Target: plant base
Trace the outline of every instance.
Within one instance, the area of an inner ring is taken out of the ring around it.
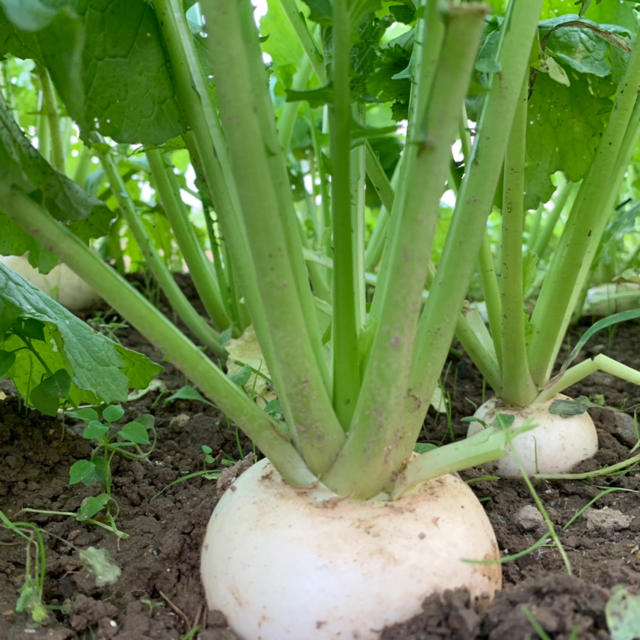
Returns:
[[[493,560],[500,557],[495,537],[483,508],[468,486],[455,475],[443,476],[422,485],[397,500],[359,502],[341,498],[326,489],[296,490],[285,484],[268,460],[259,461],[243,474],[224,494],[211,516],[203,544],[201,566],[202,578],[209,608],[221,610],[234,631],[247,640],[358,638],[362,640],[378,638],[384,627],[407,619],[419,612],[425,596],[448,589],[467,587],[473,597],[492,594],[502,585],[500,564],[469,564],[462,559]]]
[[[527,474],[532,475],[539,473],[566,473],[581,462],[593,456],[599,447],[595,426],[588,413],[565,417],[555,414],[549,413],[549,407],[556,399],[568,399],[565,395],[559,394],[548,401],[523,408],[515,408],[504,406],[497,398],[492,398],[479,407],[473,416],[486,424],[491,424],[495,419],[497,414],[506,414],[516,416],[511,428],[516,428],[523,425],[529,420],[538,425],[533,429],[515,437],[510,446],[515,449]],[[509,454],[505,458],[486,464],[485,468],[502,477],[521,477],[521,471],[513,455]],[[473,435],[484,428],[479,422],[471,422],[467,435]]]

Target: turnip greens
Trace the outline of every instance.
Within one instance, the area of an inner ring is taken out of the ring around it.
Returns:
[[[0,103],[0,254],[23,254],[46,271],[58,259],[69,265],[249,435],[290,484],[307,487],[319,479],[338,494],[366,498],[398,490],[455,334],[496,392],[511,405],[529,404],[547,384],[568,323],[584,289],[640,132],[640,49],[634,45],[638,24],[632,2],[507,2],[442,2],[438,0],[271,0],[258,32],[249,1],[107,0],[0,0],[0,51],[5,82]],[[153,365],[113,345],[98,347],[83,325],[54,306],[34,311],[43,298],[0,266],[0,373],[20,380],[19,328],[34,320],[56,341],[59,360],[37,374],[55,385],[47,408],[54,413],[58,402],[123,402],[127,387],[143,387],[155,373]],[[219,366],[228,339],[252,324],[279,400],[280,414],[265,411]],[[466,441],[432,450],[409,463],[411,483],[501,456],[508,436],[497,426]],[[568,197],[573,208],[554,249],[531,318],[524,316],[526,287],[554,228],[540,212],[531,252],[522,254],[528,211],[552,201],[562,208]],[[123,237],[161,288],[172,309],[195,337],[193,342],[121,276],[126,266]],[[167,262],[174,253],[187,265],[208,317],[200,317],[176,285]],[[19,59],[34,61],[32,81],[41,96],[36,119],[21,107],[28,100],[11,79]],[[87,378],[71,344],[107,353],[94,370],[103,381],[105,367],[114,367],[117,390]],[[460,313],[472,279],[479,268],[488,309],[490,330],[472,314]],[[487,222],[491,211],[502,211],[498,277]],[[203,224],[195,229],[184,196],[198,198]],[[77,158],[68,154],[70,120],[78,126]],[[456,192],[453,211],[440,202],[446,189]],[[553,194],[560,171],[569,185]],[[187,164],[196,178],[190,186],[184,178]],[[20,391],[39,407],[23,381]],[[140,183],[152,190],[153,198],[143,195]]]

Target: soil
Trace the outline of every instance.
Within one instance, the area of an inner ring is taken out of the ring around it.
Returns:
[[[80,436],[83,426],[70,419],[50,418],[23,407],[6,382],[0,387],[8,397],[0,403],[0,456],[3,478],[0,484],[0,509],[10,520],[35,523],[41,530],[46,550],[46,572],[43,599],[50,611],[47,623],[35,625],[28,614],[16,612],[17,597],[25,578],[26,541],[5,528],[0,528],[0,639],[68,640],[73,639],[163,640],[167,639],[231,640],[236,637],[219,613],[207,612],[198,574],[200,545],[207,521],[216,501],[216,481],[200,475],[170,486],[172,482],[205,468],[202,445],[210,446],[219,468],[223,461],[242,460],[253,448],[214,407],[195,401],[165,402],[169,395],[187,382],[182,374],[168,364],[160,378],[167,391],[157,389],[126,405],[126,421],[146,412],[154,416],[158,441],[148,460],[113,459],[113,495],[120,507],[116,525],[130,537],[120,541],[113,533],[70,517],[37,514],[21,511],[30,508],[76,512],[85,497],[99,493],[98,486],[69,485],[69,468],[75,461],[89,458],[91,444]],[[571,575],[556,546],[546,544],[503,564],[504,587],[492,603],[471,601],[464,591],[448,592],[425,600],[422,613],[406,623],[385,630],[381,636],[387,640],[432,639],[610,638],[605,608],[615,585],[624,585],[632,594],[640,591],[640,479],[636,466],[623,473],[585,481],[538,481],[534,486],[557,532],[571,566]],[[639,388],[596,373],[568,392],[573,396],[584,395],[603,406],[589,409],[599,431],[600,451],[594,459],[583,464],[582,470],[593,470],[627,459],[637,440],[633,416],[640,403]],[[530,492],[522,481],[484,479],[481,468],[462,473],[486,507],[504,556],[529,549],[545,532]],[[466,428],[461,418],[473,412],[485,395],[481,377],[463,353],[453,351],[444,383],[451,402],[451,420],[430,411],[426,423],[431,441],[439,442],[462,436]],[[591,339],[582,357],[602,352],[640,368],[640,325],[631,323]],[[122,572],[116,583],[99,586],[78,557],[88,546],[107,550]],[[124,344],[144,351],[158,361],[161,356],[133,330],[125,326],[115,334]],[[577,328],[568,343],[583,331]]]

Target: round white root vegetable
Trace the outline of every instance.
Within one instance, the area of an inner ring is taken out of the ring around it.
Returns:
[[[98,302],[100,298],[92,288],[65,264],[56,265],[48,274],[43,274],[30,265],[26,256],[0,256],[0,261],[5,265],[20,275],[71,311],[79,311],[89,308]]]
[[[523,408],[507,407],[495,398],[490,399],[477,409],[473,416],[487,424],[493,423],[497,414],[507,414],[515,416],[515,420],[509,428],[514,429],[531,420],[536,427],[515,437],[511,444],[519,456],[527,475],[533,475],[537,473],[566,473],[578,464],[594,455],[599,447],[595,425],[588,413],[565,417],[548,412],[550,405],[557,399],[568,399],[565,395],[559,394],[550,400]],[[521,477],[521,472],[513,455],[509,454],[503,458],[485,465],[488,470],[502,477]],[[471,422],[467,435],[473,435],[484,428],[480,422]]]
[[[261,460],[240,476],[222,497],[211,516],[202,548],[201,573],[209,608],[221,610],[236,633],[246,640],[311,640],[335,638],[376,639],[386,625],[401,622],[420,612],[423,599],[433,593],[466,586],[472,596],[491,595],[501,586],[501,569],[498,563],[480,565],[462,562],[462,558],[484,560],[500,557],[493,530],[481,505],[467,485],[455,475],[447,475],[423,484],[394,501],[354,501],[338,497],[327,489],[297,490],[287,485],[267,460]]]

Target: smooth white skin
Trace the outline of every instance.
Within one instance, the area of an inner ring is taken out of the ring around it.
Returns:
[[[99,301],[99,296],[92,288],[65,264],[56,265],[48,274],[42,274],[30,265],[26,256],[0,256],[0,260],[3,264],[19,274],[41,290],[67,308],[72,311],[79,311],[89,308]]]
[[[235,481],[216,506],[207,529],[202,550],[201,573],[209,608],[221,610],[236,633],[246,640],[309,640],[342,638],[377,639],[385,626],[405,620],[420,612],[423,599],[433,593],[466,586],[473,596],[492,595],[501,585],[501,571],[499,563],[483,565],[464,563],[461,559],[497,559],[499,552],[494,533],[483,508],[468,486],[456,476],[448,475],[426,483],[395,501],[358,502],[340,498],[328,490],[296,490],[285,484],[269,462],[262,459]]]
[[[521,409],[504,406],[495,398],[490,399],[478,408],[473,416],[490,425],[498,413],[514,415],[515,419],[511,428],[515,428],[530,420],[537,425],[534,429],[518,435],[511,444],[519,456],[527,475],[533,475],[539,473],[566,473],[581,462],[593,456],[599,447],[595,425],[587,412],[566,418],[548,412],[548,408],[554,400],[568,398],[560,393],[550,400]],[[503,458],[485,465],[488,470],[502,477],[521,477],[521,472],[513,455],[509,454]],[[471,422],[467,435],[473,435],[484,428],[479,422]]]

